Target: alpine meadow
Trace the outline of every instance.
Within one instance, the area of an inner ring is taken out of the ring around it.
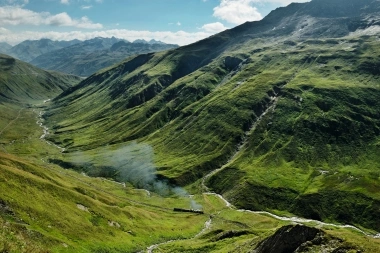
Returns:
[[[260,253],[313,252],[351,253],[380,251],[380,0],[312,0],[276,8],[259,21],[250,21],[185,46],[153,40],[138,40],[131,42],[124,39],[98,37],[86,40],[27,40],[17,45],[0,44],[0,79],[0,252],[87,252],[104,253],[139,252],[244,252]],[[244,2],[239,0],[221,0],[221,4],[231,1]]]

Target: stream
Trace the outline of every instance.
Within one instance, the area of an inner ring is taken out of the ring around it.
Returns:
[[[61,152],[62,154],[65,150],[65,148],[63,148],[45,139],[46,137],[49,133],[49,128],[44,125],[43,124],[44,120],[42,116],[44,115],[44,112],[42,111],[41,110],[38,114],[38,119],[36,123],[43,129],[43,133],[40,137],[40,139],[45,141],[47,144],[55,147],[59,149]],[[50,101],[50,99],[43,101],[44,104]]]
[[[280,97],[280,94],[275,94],[271,99],[266,110],[260,115],[247,132],[245,132],[241,143],[238,145],[236,150],[231,156],[226,163],[219,168],[212,171],[208,174],[202,178],[201,185],[205,190],[204,194],[217,196],[224,202],[227,208],[234,209],[236,210],[234,206],[226,199],[221,195],[216,193],[210,192],[209,188],[206,185],[206,180],[224,169],[234,161],[235,159],[241,152],[247,144],[249,137],[254,131],[257,127],[265,115],[269,113],[272,110],[274,110]],[[247,212],[257,214],[262,214],[270,216],[274,218],[282,221],[286,221],[298,223],[315,223],[321,226],[331,226],[339,228],[349,228],[358,231],[367,236],[375,238],[380,238],[380,233],[373,235],[369,234],[362,230],[354,226],[350,225],[342,225],[327,223],[321,221],[296,217],[285,217],[279,216],[269,212],[263,211],[255,211],[240,209],[236,211],[243,212]],[[281,89],[286,86],[286,84],[280,88]]]

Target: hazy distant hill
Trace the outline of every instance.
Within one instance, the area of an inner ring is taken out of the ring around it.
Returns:
[[[82,42],[69,47],[54,51],[40,56],[31,61],[32,64],[41,68],[52,70],[83,76],[88,76],[103,68],[108,67],[123,60],[129,56],[134,55],[153,52],[162,51],[178,47],[177,45],[167,44],[153,40],[149,42],[142,40],[138,40],[131,43],[125,40],[98,38]]]
[[[7,53],[8,51],[9,50],[13,47],[7,43],[3,42],[0,42],[0,53]]]
[[[79,40],[65,41],[53,41],[49,39],[43,39],[39,40],[35,40],[31,41],[31,40],[24,41],[13,47],[9,49],[6,53],[20,60],[28,62],[41,55],[46,53],[66,47],[70,46],[79,42]]]

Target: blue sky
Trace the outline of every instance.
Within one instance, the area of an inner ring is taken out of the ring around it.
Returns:
[[[260,20],[275,8],[288,5],[292,0],[0,0],[0,42],[7,42],[13,45],[27,39],[49,38],[55,40],[88,39],[99,36],[106,37],[114,36],[132,41],[136,39],[154,39],[182,45],[188,44],[212,35],[223,30],[234,27],[247,21]],[[310,0],[293,0],[299,2],[307,2]]]

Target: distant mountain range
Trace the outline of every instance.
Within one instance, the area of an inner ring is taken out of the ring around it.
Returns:
[[[33,40],[35,41],[27,40],[13,47],[6,43],[0,43],[0,52],[30,63],[36,66],[49,70],[53,70],[81,76],[88,76],[101,69],[119,62],[130,56],[138,54],[162,51],[178,47],[178,45],[167,44],[159,41],[153,40],[147,41],[139,39],[131,42],[113,37],[111,38],[104,38],[99,37],[84,41],[75,40],[69,41],[53,41],[49,39]]]
[[[7,50],[5,53],[18,59],[24,61],[29,62],[35,58],[43,54],[56,50],[66,47],[70,46],[79,42],[79,40],[65,41],[53,41],[49,39],[42,39],[40,40],[33,40],[35,41],[28,40],[24,41],[17,45]]]
[[[104,42],[108,39],[98,38],[86,41],[58,50],[47,53],[40,56],[31,61],[32,64],[41,68],[59,71],[80,76],[89,76],[99,70],[117,63],[130,56],[147,53],[162,51],[178,47],[177,45],[166,44],[161,42],[151,41],[149,42],[141,40],[135,41],[133,43],[123,40],[115,40],[110,43]]]

